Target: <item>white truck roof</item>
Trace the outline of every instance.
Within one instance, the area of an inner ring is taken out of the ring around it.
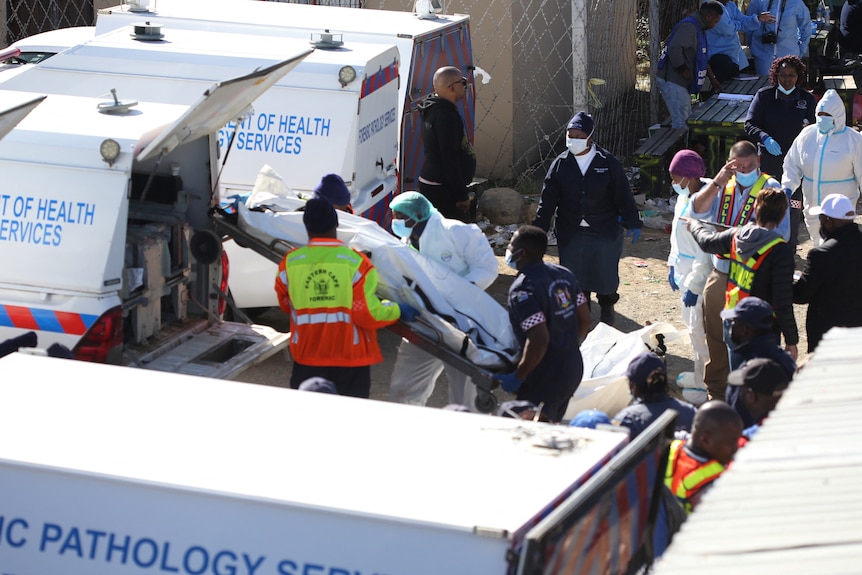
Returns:
[[[26,76],[31,76],[39,70],[88,72],[92,77],[84,83],[93,85],[93,91],[98,90],[104,82],[100,77],[120,74],[142,78],[153,77],[163,78],[170,77],[211,82],[245,73],[259,66],[282,60],[284,55],[312,48],[308,43],[297,39],[268,37],[225,32],[216,34],[210,31],[176,29],[164,30],[165,42],[141,42],[130,37],[130,28],[125,27],[100,36],[54,57],[29,70]],[[293,71],[278,82],[278,86],[294,86],[333,90],[359,91],[364,74],[377,72],[377,68],[366,70],[369,65],[380,65],[380,57],[388,54],[388,61],[397,58],[397,52],[392,46],[383,44],[356,44],[347,49],[330,51],[316,50],[304,59]],[[338,71],[344,65],[352,65],[357,71],[357,80],[343,87],[339,82]]]
[[[45,99],[44,95],[33,94],[17,92],[0,91],[0,140],[10,131],[28,114]]]
[[[68,166],[84,169],[105,169],[105,164],[99,153],[101,142],[109,138],[115,140],[123,151],[114,164],[115,169],[122,171],[122,167],[131,165],[133,151],[141,136],[151,130],[174,122],[188,110],[188,105],[161,104],[148,102],[139,102],[133,113],[125,115],[114,115],[99,113],[97,107],[104,99],[51,94],[33,112],[19,122],[16,128],[0,142],[0,161],[19,161]],[[40,94],[0,90],[0,98],[37,98]]]
[[[0,435],[15,440],[0,442],[0,465],[25,465],[152,486],[173,487],[273,504],[438,527],[469,533],[481,527],[497,538],[513,533],[620,448],[628,440],[624,433],[596,431],[286,389],[17,354],[0,359]],[[554,437],[558,442],[575,441],[574,450],[548,448]]]
[[[245,26],[258,31],[262,28],[272,28],[274,34],[290,33],[288,29],[295,29],[297,34],[304,30],[306,39],[311,32],[320,32],[326,29],[333,33],[344,33],[343,41],[349,42],[353,36],[369,37],[374,36],[412,39],[431,34],[456,22],[469,21],[469,15],[438,15],[433,19],[405,18],[405,11],[397,11],[310,5],[252,0],[159,0],[153,3],[151,12],[132,12],[126,4],[99,10],[95,30],[98,35],[115,29],[123,23],[142,22],[154,16],[154,22],[160,19],[176,19],[178,27],[196,27],[200,29],[216,30],[222,26],[233,31],[240,31]]]

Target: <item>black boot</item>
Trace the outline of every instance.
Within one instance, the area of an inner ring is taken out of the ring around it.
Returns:
[[[619,298],[618,292],[613,294],[597,294],[597,300],[601,308],[600,321],[605,323],[611,327],[614,323],[615,319],[614,304],[618,302]]]

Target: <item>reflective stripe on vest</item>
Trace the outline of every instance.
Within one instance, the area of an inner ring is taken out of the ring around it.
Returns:
[[[725,469],[723,465],[715,460],[711,460],[705,463],[700,462],[685,453],[683,440],[676,440],[671,443],[665,477],[665,484],[668,488],[684,507],[689,514],[692,509],[690,498],[706,485],[716,479]]]
[[[732,309],[743,299],[749,297],[755,273],[759,268],[772,248],[777,245],[786,241],[779,236],[764,245],[753,255],[743,262],[736,250],[736,235],[731,239],[730,265],[726,290],[726,298],[725,309]]]
[[[347,323],[351,323],[351,317],[348,313],[342,312],[308,312],[304,313],[298,312],[295,318],[295,325],[305,325],[327,323],[336,323],[340,322]]]
[[[735,202],[735,193],[736,181],[735,176],[732,176],[726,185],[723,196],[718,219],[718,223],[733,227],[737,227],[747,222],[751,213],[754,201],[758,194],[770,177],[770,176],[762,172],[749,192],[744,205],[737,215],[736,219],[732,223],[733,206]]]

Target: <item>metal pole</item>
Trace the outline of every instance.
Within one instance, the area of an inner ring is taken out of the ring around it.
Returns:
[[[654,124],[658,123],[659,105],[659,92],[655,80],[657,72],[657,66],[661,51],[660,42],[660,31],[659,0],[650,0],[648,17],[649,27],[650,80],[650,123]]]
[[[589,73],[588,68],[587,32],[587,9],[586,0],[572,0],[571,4],[572,10],[572,69],[573,87],[573,112],[588,110],[588,94],[587,89]]]

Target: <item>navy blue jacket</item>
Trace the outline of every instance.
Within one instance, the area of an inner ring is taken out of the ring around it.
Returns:
[[[543,262],[536,262],[523,268],[510,287],[508,301],[510,323],[522,349],[526,341],[526,331],[545,320],[550,337],[549,346],[541,362],[527,377],[517,394],[518,399],[527,399],[537,404],[543,401],[546,411],[553,421],[561,420],[569,400],[580,383],[583,373],[583,362],[580,350],[579,325],[576,309],[583,296],[574,275],[565,267]]]
[[[616,238],[620,229],[620,220],[626,229],[642,228],[642,225],[628,180],[619,161],[606,150],[596,145],[596,155],[583,176],[574,155],[567,151],[555,158],[546,176],[534,225],[548,231],[552,218],[556,213],[555,232],[560,243],[564,244],[576,233],[594,233],[610,239]],[[590,227],[580,226],[582,218]]]
[[[793,141],[804,127],[815,122],[815,109],[816,103],[814,95],[799,86],[788,97],[783,97],[775,86],[762,88],[756,93],[750,105],[744,127],[746,134],[757,142],[764,143],[767,137],[772,137],[781,146],[782,156],[773,156],[764,149],[761,154],[761,170],[780,181],[783,171],[784,155],[788,152]]]

